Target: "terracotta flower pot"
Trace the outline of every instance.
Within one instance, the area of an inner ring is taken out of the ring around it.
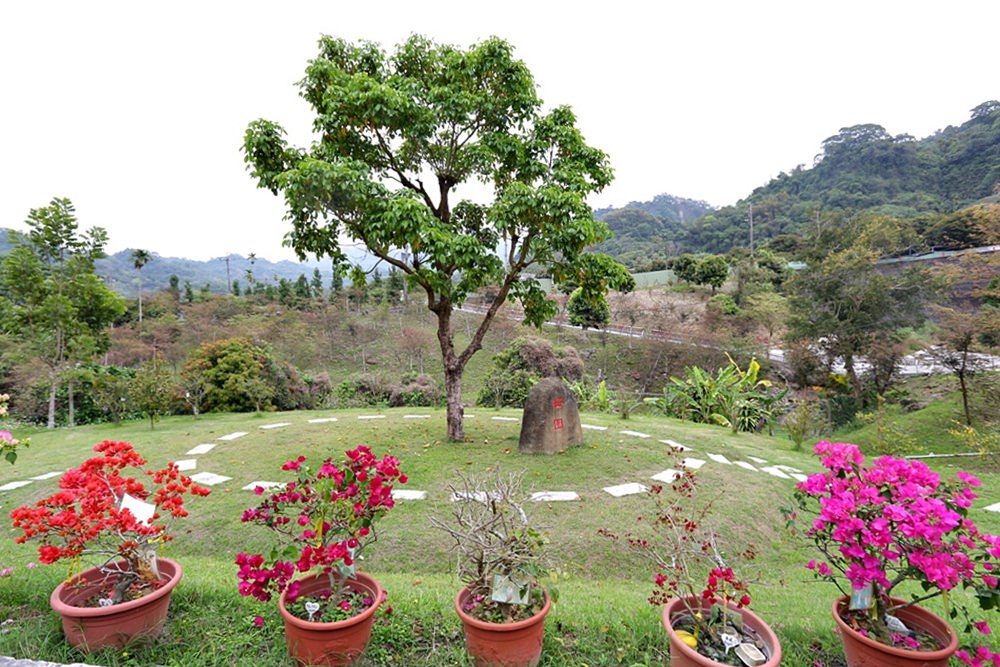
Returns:
[[[681,598],[673,598],[663,607],[662,622],[668,634],[670,650],[670,667],[726,667],[699,653],[681,640],[673,629],[672,619],[678,615],[688,611]],[[746,608],[738,609],[732,604],[728,604],[729,609],[742,616],[744,628],[753,629],[766,645],[764,652],[767,659],[761,667],[776,667],[780,665],[782,653],[780,643],[776,635],[761,618]],[[706,612],[710,610],[710,605],[702,605],[702,609]]]
[[[551,601],[547,592],[543,589],[545,603],[541,611],[531,618],[512,623],[492,623],[479,620],[466,613],[463,608],[471,594],[467,586],[458,592],[455,601],[455,607],[463,625],[467,650],[476,667],[536,667],[541,655],[544,632],[544,620],[551,607]]]
[[[50,597],[50,607],[61,616],[64,633],[70,645],[82,651],[87,652],[107,647],[122,647],[130,643],[151,639],[160,634],[166,618],[172,591],[182,578],[182,568],[178,562],[160,557],[157,562],[161,577],[167,583],[158,589],[140,598],[107,607],[89,607],[77,606],[94,596],[98,583],[106,576],[97,568],[89,568],[69,583],[64,582],[55,588]]]
[[[848,625],[841,617],[840,612],[847,603],[847,597],[843,596],[833,602],[832,613],[837,624],[848,667],[947,667],[950,657],[958,649],[958,637],[946,621],[927,609],[914,605],[896,610],[893,615],[899,618],[907,627],[927,632],[936,639],[944,648],[934,651],[915,651],[886,645],[860,634]],[[892,598],[893,604],[904,604],[905,600]]]
[[[350,667],[359,663],[370,638],[375,613],[382,602],[383,591],[377,581],[369,575],[359,572],[345,584],[349,590],[371,596],[375,600],[374,604],[356,616],[337,622],[313,622],[293,616],[285,607],[286,593],[282,593],[279,599],[279,610],[284,620],[286,641],[290,655],[301,665],[316,665],[328,667]],[[314,574],[300,579],[299,597],[308,597],[329,590],[327,576]]]

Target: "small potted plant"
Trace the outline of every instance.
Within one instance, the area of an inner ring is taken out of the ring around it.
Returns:
[[[943,480],[924,463],[884,455],[869,464],[854,444],[818,442],[814,450],[825,469],[798,485],[796,495],[801,510],[815,516],[806,532],[823,557],[806,565],[818,578],[834,583],[843,595],[833,603],[833,611],[849,665],[947,665],[952,654],[969,665],[1000,658],[984,646],[973,652],[957,651],[958,637],[947,622],[916,603],[963,588],[974,590],[974,598],[984,610],[999,605],[1000,538],[980,532],[967,515],[980,481],[967,473],[959,472],[954,480]],[[981,632],[990,633],[986,621],[973,621],[969,609],[950,600],[950,617],[957,618],[962,612],[967,622],[966,632],[975,627]]]
[[[654,589],[649,599],[650,604],[663,606],[662,621],[669,638],[671,665],[675,667],[692,667],[726,665],[775,667],[781,663],[781,647],[778,638],[768,625],[748,608],[751,602],[748,583],[729,565],[731,560],[753,561],[757,553],[751,544],[729,557],[720,541],[720,535],[705,525],[713,503],[699,500],[697,472],[679,466],[681,471],[670,486],[654,485],[648,490],[653,512],[640,515],[635,530],[620,535],[604,528],[599,532],[650,561],[654,567]]]
[[[455,607],[463,625],[467,649],[476,667],[534,667],[541,655],[545,618],[550,609],[555,592],[547,590],[540,583],[549,573],[544,536],[532,527],[523,508],[521,476],[494,471],[480,478],[459,475],[460,483],[451,485],[454,510],[449,521],[433,517],[430,522],[453,539],[452,549],[458,553],[458,575],[464,586],[456,596]]]
[[[395,456],[376,457],[366,445],[346,452],[346,458],[338,464],[330,457],[314,466],[301,456],[284,464],[281,469],[297,474],[295,479],[269,493],[259,486],[254,492],[265,497],[261,503],[245,512],[241,521],[266,526],[277,536],[278,543],[269,555],[240,553],[237,558],[240,594],[268,602],[277,593],[290,654],[302,665],[344,666],[358,664],[369,641],[374,615],[384,596],[378,581],[355,568],[365,548],[376,539],[375,522],[395,505],[392,496],[393,485],[407,482]]]
[[[104,441],[93,448],[98,455],[62,475],[58,492],[30,506],[19,507],[10,513],[14,527],[22,532],[15,542],[39,541],[39,561],[47,565],[66,559],[70,564],[70,577],[53,591],[49,603],[62,617],[64,631],[70,644],[86,652],[157,636],[164,624],[172,591],[182,577],[182,569],[176,561],[157,557],[157,549],[174,538],[169,529],[172,519],[188,516],[184,504],[184,494],[207,496],[210,491],[193,483],[172,464],[158,470],[146,469],[146,462],[128,442]],[[80,558],[90,558],[99,564],[80,572]]]

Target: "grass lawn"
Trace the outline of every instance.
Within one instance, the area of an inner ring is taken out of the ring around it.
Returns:
[[[369,444],[376,454],[397,455],[410,481],[403,488],[427,491],[426,501],[400,501],[379,525],[381,535],[362,566],[386,587],[394,612],[378,622],[365,662],[369,665],[468,665],[452,600],[459,586],[445,535],[430,528],[429,517],[449,514],[449,485],[458,470],[476,474],[499,464],[504,470],[523,471],[527,491],[577,491],[578,502],[530,504],[529,513],[550,538],[552,552],[561,564],[560,598],[548,620],[542,666],[666,665],[667,642],[655,609],[645,601],[652,588],[648,566],[597,534],[600,527],[626,532],[647,500],[643,495],[613,498],[601,488],[627,482],[652,483],[650,477],[672,464],[661,439],[669,438],[693,448],[686,456],[708,461],[700,471],[702,492],[715,498],[714,526],[734,548],[753,542],[761,552],[755,567],[754,610],[772,624],[782,641],[787,665],[831,667],[842,664],[829,608],[836,590],[814,582],[802,565],[814,556],[806,542],[785,533],[780,509],[790,506],[794,481],[709,460],[707,454],[722,454],[730,461],[754,461],[753,457],[812,473],[820,468],[808,453],[792,451],[790,441],[642,415],[623,421],[611,415],[584,415],[584,423],[608,427],[605,431],[586,430],[584,444],[555,457],[526,457],[517,453],[519,422],[493,420],[496,416],[519,417],[519,411],[467,410],[467,443],[447,443],[443,410],[412,409],[386,410],[382,419],[357,419],[374,411],[307,412],[167,418],[151,432],[146,421],[35,433],[15,465],[0,467],[0,485],[72,467],[88,456],[92,446],[103,439],[128,440],[155,465],[196,457],[197,469],[233,478],[188,503],[191,516],[175,525],[176,539],[163,554],[182,562],[186,575],[174,595],[166,633],[156,644],[84,656],[65,646],[57,617],[48,608],[48,594],[67,572],[62,565],[26,569],[36,558],[34,545],[15,545],[7,519],[0,526],[0,567],[15,567],[14,575],[0,579],[0,622],[11,619],[0,632],[0,655],[105,665],[289,665],[276,606],[241,598],[236,589],[235,553],[267,548],[270,534],[239,522],[243,510],[255,503],[255,495],[241,488],[251,482],[287,480],[279,466],[294,456],[338,456],[356,444]],[[50,494],[57,487],[55,478],[0,492],[0,514]],[[977,509],[1000,500],[1000,476],[987,471]],[[985,531],[1000,532],[1000,515],[973,509],[973,516]],[[189,456],[185,452],[204,442],[218,445],[205,455]],[[238,430],[248,434],[228,442],[217,439]],[[336,417],[338,421],[310,424],[308,418]],[[257,613],[266,617],[264,628],[252,627]],[[291,424],[274,430],[259,427],[282,422]],[[954,464],[945,460],[931,464],[946,469]],[[428,415],[427,419],[403,419],[414,414]],[[622,434],[623,429],[652,436]]]

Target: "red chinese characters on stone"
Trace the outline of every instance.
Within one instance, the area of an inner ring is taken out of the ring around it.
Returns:
[[[553,420],[553,426],[554,430],[562,430],[564,427],[564,422],[562,418],[557,418]]]

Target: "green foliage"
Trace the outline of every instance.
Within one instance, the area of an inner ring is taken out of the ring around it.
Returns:
[[[184,366],[183,375],[188,392],[195,387],[205,395],[200,404],[206,412],[212,410],[237,412],[258,411],[274,407],[271,402],[279,388],[275,370],[276,363],[267,347],[252,342],[245,338],[237,337],[203,344],[192,352]]]
[[[319,139],[308,150],[288,146],[281,126],[263,119],[251,123],[244,137],[244,157],[259,187],[284,196],[292,226],[287,241],[303,259],[307,253],[331,257],[337,266],[346,260],[341,243],[351,240],[399,271],[426,296],[428,308],[437,315],[448,398],[449,438],[462,440],[460,380],[469,359],[478,350],[499,306],[508,299],[521,302],[527,323],[538,327],[556,311],[535,277],[521,275],[529,265],[552,266],[564,277],[592,267],[604,271],[612,266],[583,251],[610,236],[606,225],[595,220],[585,198],[609,184],[612,176],[605,153],[586,144],[569,107],[557,107],[544,114],[530,71],[505,41],[493,37],[464,50],[415,35],[403,42],[390,57],[370,41],[354,44],[325,35],[300,84],[302,96],[315,111],[314,129]],[[497,286],[493,304],[463,352],[455,351],[450,315],[469,295],[487,286]],[[473,180],[489,184],[494,200],[486,205],[458,199],[456,188]],[[580,281],[584,290],[623,282],[620,266],[617,271]],[[437,190],[426,190],[424,182],[437,183]]]
[[[582,288],[576,288],[571,294],[567,302],[567,310],[569,317],[569,323],[575,326],[579,326],[585,329],[590,328],[601,329],[610,322],[610,307],[604,294],[598,294],[592,299],[586,299]]]
[[[710,255],[699,260],[694,268],[693,283],[700,285],[707,285],[711,287],[713,293],[724,284],[728,276],[729,270],[729,266],[724,256],[718,255]]]
[[[514,340],[508,348],[493,356],[493,364],[484,379],[477,398],[477,404],[484,405],[522,407],[532,386],[540,379],[551,376],[558,377],[569,384],[580,380],[583,375],[583,363],[574,348],[567,346],[560,349],[553,348],[549,341],[536,338],[522,337]]]
[[[718,315],[729,317],[734,317],[740,314],[741,311],[735,300],[727,294],[716,294],[710,298],[706,305],[706,309],[714,312]]]
[[[769,380],[759,378],[760,364],[752,359],[745,372],[731,359],[726,367],[719,369],[716,376],[696,366],[688,367],[686,378],[671,377],[670,384],[665,388],[663,397],[654,401],[654,405],[666,414],[695,422],[714,424],[730,427],[733,433],[757,431],[766,427],[770,429],[776,416],[776,406],[786,395],[787,389],[775,393]]]
[[[154,428],[157,420],[162,416],[170,413],[176,391],[176,385],[173,374],[167,365],[157,360],[144,362],[138,369],[132,382],[129,393],[132,405],[138,411],[145,415],[150,420],[150,431]]]
[[[817,437],[823,432],[825,425],[821,410],[817,402],[806,400],[796,400],[792,408],[782,419],[782,423],[794,445],[795,451],[801,451],[803,443],[808,439]]]

